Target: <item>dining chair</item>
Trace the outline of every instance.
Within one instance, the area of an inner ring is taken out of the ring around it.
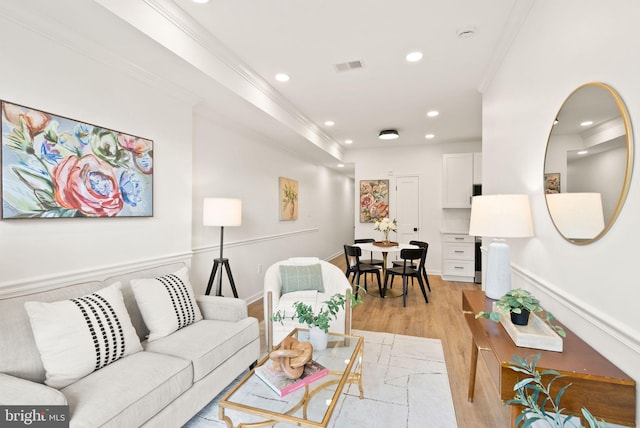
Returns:
[[[385,262],[381,259],[377,259],[373,258],[373,252],[369,252],[370,254],[370,258],[366,260],[366,263],[371,265],[378,266],[382,266]],[[376,239],[370,238],[361,238],[353,240],[355,244],[362,243],[374,243]]]
[[[383,296],[382,287],[382,282],[380,276],[380,267],[360,262],[360,259],[362,252],[361,248],[345,244],[344,247],[345,256],[347,265],[346,275],[348,279],[352,273],[354,277],[351,281],[355,280],[355,295],[358,296],[359,282],[361,274],[364,274],[364,288],[367,292],[367,274],[374,274],[377,278],[380,295]]]
[[[408,249],[402,249],[400,255],[403,264],[400,266],[389,268],[386,271],[383,293],[383,296],[386,292],[390,276],[392,283],[396,275],[402,275],[403,297],[403,306],[406,307],[406,299],[408,288],[408,278],[411,277],[417,279],[426,303],[429,303],[422,277],[422,270],[425,258],[426,251],[425,248],[412,248]],[[417,268],[415,267],[415,263],[417,263]]]
[[[427,242],[416,240],[412,240],[408,243],[411,245],[415,245],[426,250],[424,255],[425,259],[421,272],[426,283],[428,291],[431,292],[431,290],[427,272],[426,269],[426,258],[428,251],[429,244]],[[403,265],[403,260],[394,260],[392,263],[393,267],[398,267]],[[416,268],[418,268],[420,263],[418,262],[414,262],[413,265]],[[412,285],[413,283],[413,277],[412,279]]]

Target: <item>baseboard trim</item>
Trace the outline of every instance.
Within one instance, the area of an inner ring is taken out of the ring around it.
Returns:
[[[606,314],[602,312],[597,308],[590,305],[574,295],[570,295],[549,282],[541,278],[529,271],[519,266],[512,264],[512,270],[514,275],[555,300],[578,317],[607,335],[611,337],[635,353],[640,354],[640,332],[620,323]]]
[[[148,268],[155,266],[177,262],[184,262],[189,265],[191,260],[192,252],[183,252],[151,258],[141,259],[134,261],[80,270],[70,271],[47,276],[32,277],[23,279],[17,282],[10,282],[0,283],[0,299],[32,294],[58,288],[66,285],[97,280],[103,280],[109,277],[125,273]]]

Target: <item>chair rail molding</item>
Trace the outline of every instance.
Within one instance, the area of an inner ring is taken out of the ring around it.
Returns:
[[[226,242],[224,243],[225,249],[245,246],[265,242],[289,238],[312,233],[318,233],[320,228],[310,228],[308,229],[303,229],[284,233],[268,235],[235,241]],[[219,250],[220,245],[219,244],[213,244],[196,247],[192,249],[193,254],[201,254]]]
[[[6,298],[21,296],[50,290],[77,283],[92,281],[100,281],[108,278],[117,275],[144,269],[159,265],[168,264],[176,262],[184,262],[188,265],[190,265],[192,255],[191,251],[181,253],[169,254],[164,256],[137,260],[125,263],[103,266],[87,269],[82,269],[65,272],[49,276],[42,276],[26,278],[18,282],[8,282],[0,283],[0,300]]]
[[[588,304],[576,296],[568,294],[551,283],[541,278],[520,266],[512,264],[512,271],[515,276],[529,285],[547,295],[571,312],[577,317],[592,326],[596,328],[605,335],[609,336],[617,342],[630,350],[640,356],[640,331],[629,326],[623,325],[615,319],[599,310],[598,308]],[[577,331],[578,329],[569,326],[572,330]]]

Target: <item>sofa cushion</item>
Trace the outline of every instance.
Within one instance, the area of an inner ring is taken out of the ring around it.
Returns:
[[[192,361],[194,382],[201,379],[241,349],[259,337],[258,321],[250,317],[236,322],[232,322],[216,320],[202,320],[161,339],[150,342],[143,341],[142,344],[145,350],[175,356]]]
[[[188,275],[188,269],[184,267],[171,274],[155,278],[141,279],[131,279],[131,285],[135,298],[145,323],[149,330],[148,341],[150,342],[166,336],[203,318],[195,301],[194,294]]]
[[[57,388],[61,388],[70,384],[92,372],[102,368],[125,356],[142,350],[138,337],[132,325],[125,307],[118,283],[81,297],[57,302],[25,302],[25,308],[29,317],[35,339],[46,373],[45,384]]]
[[[280,265],[279,267],[281,276],[282,288],[282,294],[298,291],[307,290],[316,290],[320,292],[324,292],[321,268],[320,264],[315,264],[311,265]]]
[[[142,425],[192,386],[192,377],[191,363],[184,359],[149,352],[140,352],[126,357],[94,373],[61,390],[68,400],[71,417],[70,426],[75,428],[112,427],[136,427]]]

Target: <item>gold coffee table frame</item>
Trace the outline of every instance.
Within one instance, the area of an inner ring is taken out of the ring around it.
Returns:
[[[303,396],[286,404],[290,407],[285,411],[280,413],[255,405],[251,405],[234,400],[234,395],[249,387],[251,383],[257,381],[264,384],[255,374],[253,369],[236,384],[219,402],[219,419],[224,421],[228,428],[235,428],[229,416],[224,413],[226,409],[232,410],[265,418],[262,422],[239,423],[236,428],[270,426],[277,422],[281,422],[303,427],[326,427],[332,415],[341,393],[346,384],[358,384],[360,399],[363,399],[362,375],[363,343],[363,337],[330,333],[328,346],[326,350],[320,351],[314,351],[313,359],[328,367],[331,373],[325,377],[305,386]],[[330,402],[325,411],[321,421],[308,419],[308,408],[318,393],[324,391],[331,385],[337,385]],[[344,370],[337,370],[329,365],[327,358],[339,348],[351,347]],[[308,340],[308,329],[295,329],[288,335],[303,340]],[[296,391],[284,397],[280,397],[265,384],[264,388],[268,388],[272,398],[286,401],[288,397],[297,397]],[[270,361],[268,354],[259,362],[258,367]],[[300,410],[302,410],[302,415],[293,416]]]

